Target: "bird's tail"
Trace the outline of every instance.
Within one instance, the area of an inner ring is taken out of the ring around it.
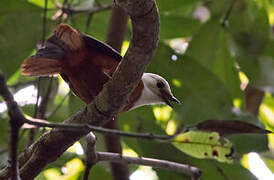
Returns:
[[[45,76],[55,74],[62,72],[61,62],[55,59],[41,58],[31,57],[25,60],[24,60],[21,66],[23,75],[34,76]]]
[[[45,76],[60,73],[62,73],[62,63],[66,63],[68,64],[71,62],[64,62],[64,59],[67,54],[71,52],[78,52],[78,50],[84,47],[84,44],[82,34],[68,25],[64,24],[61,24],[56,27],[54,35],[47,40],[43,48],[39,49],[37,53],[33,56],[24,60],[21,66],[22,70],[22,74],[30,76]],[[78,57],[79,59],[79,52]]]

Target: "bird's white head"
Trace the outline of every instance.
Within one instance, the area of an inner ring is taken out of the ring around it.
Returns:
[[[142,77],[143,85],[144,83],[144,88],[140,97],[131,109],[133,109],[137,107],[145,105],[162,104],[166,104],[172,107],[171,102],[172,101],[177,102],[175,103],[180,103],[180,101],[174,97],[172,93],[169,85],[167,81],[162,77],[156,74],[150,73],[144,73]]]

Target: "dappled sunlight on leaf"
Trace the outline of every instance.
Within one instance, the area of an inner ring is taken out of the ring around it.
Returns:
[[[47,180],[60,180],[62,175],[61,174],[57,169],[52,169],[54,168],[46,170],[45,169],[44,174]]]
[[[58,80],[59,84],[58,89],[58,94],[59,94],[63,96],[65,96],[68,92],[69,94],[70,89],[68,85],[62,78],[59,74],[58,76]]]
[[[187,38],[176,38],[174,39],[173,39],[169,41],[169,45],[175,52],[180,54],[184,54],[188,47],[189,43],[189,39]]]
[[[240,71],[239,73],[239,77],[241,82],[240,88],[241,86],[241,90],[245,90],[246,86],[248,85],[249,81],[247,77],[244,73]]]
[[[121,50],[121,54],[123,57],[128,49],[129,45],[129,41],[123,41],[123,42]]]
[[[242,166],[249,170],[250,168],[248,158],[248,154],[244,154],[241,159],[240,161]]]
[[[75,153],[79,155],[83,155],[84,154],[83,149],[81,144],[77,141],[78,142],[76,142],[66,150],[71,153]]]
[[[274,97],[270,93],[266,93],[261,105],[259,109],[259,117],[262,122],[269,128],[273,131],[274,131]]]
[[[130,177],[130,180],[141,180],[139,179],[146,180],[158,180],[157,174],[155,172],[151,167],[145,166],[140,166],[137,170],[132,173]]]
[[[175,134],[177,127],[177,125],[174,120],[169,120],[166,128],[166,132],[168,135],[172,135]]]
[[[274,124],[274,110],[271,108],[263,104],[260,106],[260,116],[268,122],[266,123],[272,127],[273,130]]]
[[[172,79],[172,81],[173,85],[179,88],[181,87],[181,82],[177,79]]]
[[[233,98],[233,103],[234,107],[241,109],[239,108],[241,108],[243,103],[242,99],[236,98],[234,100]]]
[[[194,131],[192,131],[185,133],[181,134],[174,138],[174,142],[172,144],[180,150],[191,156],[198,158],[205,159],[203,158],[211,159],[215,159],[221,162],[232,163],[233,161],[233,153],[234,151],[231,142],[225,139],[220,138],[219,134],[217,133],[210,133]]]
[[[268,137],[268,147],[270,151],[274,154],[274,134],[269,134]]]
[[[138,155],[133,149],[129,148],[123,148],[122,156],[123,155],[124,156],[137,157],[138,157]]]
[[[163,122],[167,122],[169,120],[171,113],[172,109],[168,106],[164,106],[160,107],[155,107],[153,108],[153,112],[155,117],[159,123]]]
[[[49,169],[44,171],[44,174],[47,180],[76,180],[79,176],[81,171],[82,172],[84,170],[84,166],[81,160],[75,158],[67,163],[66,162],[66,166],[62,167],[62,173],[56,169],[54,168]]]

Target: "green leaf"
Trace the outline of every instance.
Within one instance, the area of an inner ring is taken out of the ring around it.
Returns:
[[[174,138],[174,142],[172,144],[180,150],[194,157],[203,159],[204,158],[215,159],[221,162],[233,163],[232,154],[232,143],[228,141],[224,142],[222,142],[218,133],[210,133],[194,131],[189,131],[191,132],[184,133],[179,135]]]
[[[196,32],[200,26],[201,24],[199,20],[182,16],[174,15],[168,15],[162,14],[160,17],[161,24],[160,28],[160,37],[162,40],[165,39],[169,39],[179,37],[186,37],[190,36]]]
[[[1,16],[13,13],[21,13],[26,12],[31,13],[35,12],[36,13],[42,13],[43,11],[43,9],[28,2],[21,0],[1,0],[0,3],[0,16]]]
[[[84,32],[92,36],[97,38],[102,41],[105,41],[106,36],[104,35],[107,33],[108,25],[109,25],[110,11],[102,11],[104,12],[97,13],[92,16],[92,20],[88,30],[86,24],[87,24],[87,20],[88,16],[84,14],[82,14],[76,15],[72,17],[73,21],[72,26],[73,24],[73,27],[78,29],[82,32]]]
[[[161,12],[168,11],[172,11],[172,10],[191,5],[196,4],[203,1],[204,0],[169,0],[171,1],[163,0],[157,0],[157,5],[160,11]]]
[[[226,86],[217,75],[204,66],[198,61],[188,56],[182,56],[177,54],[169,47],[165,45],[160,43],[151,65],[149,66],[148,71],[164,76],[170,83],[172,91],[175,96],[176,97],[183,102],[182,105],[175,105],[175,109],[179,114],[181,123],[182,121],[185,124],[191,124],[212,118],[221,119],[229,118],[234,116],[231,111],[232,107],[232,102],[233,100]],[[181,86],[177,86],[172,83],[174,79],[181,83]],[[178,56],[176,61],[170,60],[173,55]]]
[[[274,172],[274,159],[273,155],[271,151],[266,152],[262,153],[261,152],[260,156],[265,163],[272,172],[273,174]]]
[[[48,179],[65,180],[74,180],[79,178],[81,172],[84,170],[84,166],[81,160],[76,158],[66,163],[65,168],[66,166],[67,173],[63,174],[62,174],[57,170],[59,169],[54,168],[48,169],[44,171],[43,172],[44,176]]]
[[[84,108],[85,107],[85,103],[79,98],[73,94],[71,93],[69,97],[69,107],[68,105],[69,110],[69,114],[71,115]]]
[[[221,25],[218,18],[214,18],[201,27],[190,43],[186,53],[186,55],[194,59],[198,62],[209,71],[216,75],[222,82],[225,87],[229,92],[231,98],[243,98],[242,93],[240,89],[240,82],[237,69],[236,69],[234,57],[233,59],[230,49],[230,43],[228,34],[225,30]]]
[[[2,69],[8,79],[19,67],[21,63],[25,58],[29,56],[36,45],[41,39],[42,33],[42,28],[41,24],[42,20],[40,16],[34,13],[16,13],[0,17],[0,41],[1,45],[0,48],[0,55],[1,59],[0,64],[0,69]],[[50,26],[48,22],[48,27]]]
[[[260,8],[253,2],[242,1],[235,4],[235,9],[232,14],[230,20],[230,24],[229,28],[233,39],[234,50],[236,55],[237,60],[240,66],[242,71],[248,76],[250,83],[264,90],[274,91],[274,73],[273,75],[274,67],[274,58],[273,54],[270,49],[273,49],[273,43],[271,39],[271,30],[266,9]]]

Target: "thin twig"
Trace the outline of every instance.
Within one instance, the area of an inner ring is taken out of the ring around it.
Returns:
[[[36,117],[41,119],[45,119],[44,118],[46,114],[47,108],[48,103],[50,99],[51,90],[52,90],[53,77],[50,77],[50,81],[48,85],[47,90],[45,94],[46,95],[41,98],[41,102],[38,107]],[[29,134],[29,141],[27,145],[28,146],[32,144],[34,142],[36,133],[37,133],[37,130],[34,128],[33,130],[32,128]]]
[[[89,28],[90,28],[91,21],[93,18],[94,13],[89,13],[87,16],[87,18],[85,28],[85,32],[87,33]]]
[[[46,30],[47,16],[47,12],[48,0],[45,0],[44,7],[43,21],[42,24],[42,42],[41,43],[43,47],[45,41],[46,35]]]
[[[50,79],[47,89],[45,96],[43,97],[42,98],[41,102],[38,109],[38,113],[37,117],[43,119],[44,119],[44,118],[46,114],[47,106],[50,99],[51,91],[52,91],[53,77],[50,77]]]
[[[126,132],[113,129],[104,128],[96,126],[94,126],[86,124],[77,124],[69,123],[71,124],[57,123],[50,123],[44,122],[34,121],[27,119],[24,118],[24,122],[29,124],[37,126],[42,127],[59,128],[68,130],[77,131],[87,130],[105,134],[119,136],[134,138],[148,139],[161,140],[169,140],[174,138],[177,134],[173,135],[159,135],[151,133],[138,133]]]
[[[233,8],[235,4],[236,0],[232,0],[232,1],[229,8],[228,9],[225,14],[222,20],[222,23],[221,23],[223,27],[227,27],[228,25],[228,21]]]
[[[125,163],[129,163],[141,165],[150,166],[156,168],[162,168],[173,171],[179,172],[190,176],[194,178],[195,179],[199,179],[200,175],[201,177],[201,172],[199,168],[188,165],[183,164],[169,161],[150,158],[137,157],[133,157],[121,156],[123,155],[117,153],[101,152],[97,152],[97,160],[100,161],[107,161]]]
[[[102,4],[101,6],[97,6],[81,7],[73,7],[61,6],[58,4],[55,5],[65,13],[71,15],[71,14],[88,13],[95,13],[111,9],[112,8],[112,4]]]
[[[42,29],[41,46],[42,47],[43,47],[46,37],[46,30],[47,16],[47,12],[48,0],[44,0],[44,10],[43,14]],[[40,110],[38,109],[40,108],[38,104],[39,103],[40,89],[40,85],[41,77],[38,78],[37,87],[37,95],[36,100],[34,113],[34,117],[37,118]],[[36,129],[31,129],[29,133],[29,141],[27,145],[27,146],[31,145],[34,141],[36,133]],[[41,118],[40,116],[39,118]]]
[[[41,77],[38,77],[37,82],[37,88],[36,101],[34,111],[34,115],[32,116],[36,118],[37,117],[38,107],[39,100],[40,94],[40,85]]]
[[[86,151],[85,149],[86,157],[86,165],[84,175],[84,180],[88,180],[89,178],[88,179],[90,172],[90,171],[94,164],[96,164],[97,159],[97,155],[95,151],[95,147],[96,139],[95,135],[93,133],[89,133],[86,137]]]

